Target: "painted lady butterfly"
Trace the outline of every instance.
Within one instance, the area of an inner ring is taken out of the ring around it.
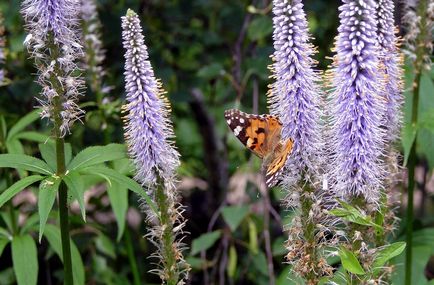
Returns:
[[[266,186],[271,187],[279,183],[283,168],[293,147],[293,142],[290,138],[285,141],[281,141],[281,133],[282,125],[279,119],[274,116],[266,114],[262,115],[248,114],[236,109],[225,110],[225,118],[228,125],[235,135],[246,147],[263,160],[262,169],[265,174]]]

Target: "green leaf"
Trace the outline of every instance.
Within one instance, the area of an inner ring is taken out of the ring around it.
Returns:
[[[259,250],[258,245],[258,238],[257,240],[258,234],[256,225],[252,219],[248,219],[249,233],[249,247],[253,254],[257,254]]]
[[[345,202],[340,200],[338,200],[338,201],[342,207],[343,208],[339,208],[335,209],[329,211],[330,214],[334,216],[340,217],[344,220],[361,225],[368,226],[372,226],[376,228],[378,230],[383,230],[381,226],[376,224],[372,221],[371,217],[366,215],[361,212],[356,208]]]
[[[37,120],[40,116],[40,110],[38,109],[36,110],[35,110],[26,115],[17,122],[10,130],[7,138],[8,140],[13,138],[13,137],[24,129],[33,122]]]
[[[118,228],[117,237],[118,242],[121,238],[125,227],[126,215],[128,207],[128,188],[115,181],[112,181],[111,184],[107,185],[107,190],[111,206],[115,215],[116,220]]]
[[[359,274],[357,275],[365,274],[365,272],[363,268],[360,264],[357,258],[352,252],[341,246],[339,249],[339,256],[340,256],[343,267],[348,271],[354,274]]]
[[[235,248],[234,245],[231,245],[230,249],[229,247],[229,257],[227,267],[228,276],[232,279],[234,279],[236,273],[237,265],[237,253]]]
[[[257,270],[265,276],[267,276],[269,275],[268,271],[267,260],[265,255],[262,251],[252,257],[253,264]]]
[[[10,241],[9,239],[3,238],[0,236],[0,256],[2,255],[3,251],[6,246]]]
[[[70,244],[71,246],[72,272],[73,273],[74,285],[84,285],[84,266],[79,252],[74,242],[71,240]],[[51,247],[62,261],[63,263],[63,256],[62,252],[60,230],[55,226],[47,223],[44,235]]]
[[[33,131],[27,131],[25,132],[21,132],[14,136],[14,139],[20,140],[20,139],[37,142],[42,143],[46,142],[49,138],[49,136],[48,135]]]
[[[112,180],[126,187],[137,194],[141,197],[145,199],[147,203],[153,211],[157,216],[159,215],[154,203],[146,193],[146,191],[134,180],[107,167],[101,166],[94,166],[86,168],[80,170],[80,173],[99,176],[103,178],[110,184]]]
[[[12,258],[14,271],[16,276],[18,285],[37,285],[38,269],[37,251],[35,243],[33,239],[30,235],[25,235],[23,236],[14,236],[12,243]]]
[[[407,122],[403,127],[402,129],[401,140],[404,152],[404,166],[408,165],[407,164],[411,148],[415,140],[417,132],[417,127],[410,123],[412,122]]]
[[[216,241],[220,238],[221,234],[221,230],[217,230],[212,232],[203,234],[197,238],[193,240],[192,245],[191,255],[194,255],[202,251],[204,251],[208,249],[214,245]]]
[[[404,250],[406,246],[406,242],[398,242],[391,244],[387,245],[379,251],[377,253],[372,265],[372,267],[374,270],[374,275],[378,274],[380,270],[380,269],[386,262],[395,257],[401,254]]]
[[[61,180],[62,179],[58,179],[51,177],[46,179],[40,183],[39,191],[38,196],[38,202],[39,224],[39,241],[40,243],[44,231],[47,220],[53,206],[57,193]]]
[[[83,221],[86,221],[86,212],[84,200],[84,194],[85,190],[84,188],[83,181],[80,176],[80,174],[76,171],[69,171],[67,175],[65,175],[63,179],[71,193],[72,197],[78,201]]]
[[[54,172],[57,168],[56,146],[54,141],[49,141],[48,142],[42,143],[38,145],[41,153],[41,156]],[[65,163],[67,164],[70,161],[72,153],[71,145],[69,143],[65,143],[64,146]]]
[[[116,256],[115,249],[112,242],[108,237],[101,233],[99,233],[95,241],[96,245],[96,248],[101,252],[114,259],[116,258]]]
[[[224,70],[222,65],[218,63],[213,63],[211,64],[203,67],[197,72],[197,76],[200,77],[207,79],[212,79],[219,76]]]
[[[24,149],[22,143],[18,140],[7,140],[6,143],[7,152],[10,154],[24,154]]]
[[[47,175],[53,174],[49,166],[43,161],[37,158],[31,156],[20,154],[0,154],[0,167],[21,169],[25,170],[39,173]]]
[[[12,198],[18,193],[30,185],[34,183],[43,179],[45,177],[38,175],[33,175],[24,178],[18,181],[11,186],[3,192],[1,193],[0,198],[0,208],[8,201]]]
[[[248,37],[253,41],[259,40],[264,38],[271,34],[273,29],[272,25],[272,21],[270,17],[266,16],[259,16],[251,22],[248,28],[247,33]]]
[[[105,162],[125,158],[126,156],[126,149],[125,145],[121,144],[109,144],[105,146],[99,146],[89,147],[83,150],[74,157],[67,167],[68,170],[75,170],[82,169],[88,167]]]
[[[247,206],[227,206],[222,208],[222,214],[225,221],[229,226],[233,233],[242,221],[247,215],[249,211],[249,207]]]

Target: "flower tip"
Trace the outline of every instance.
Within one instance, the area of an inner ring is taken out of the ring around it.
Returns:
[[[128,17],[132,17],[137,16],[137,13],[133,10],[129,8],[127,11],[126,16]]]

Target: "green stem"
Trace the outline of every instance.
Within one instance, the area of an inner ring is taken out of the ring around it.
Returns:
[[[164,274],[163,278],[165,279],[167,285],[177,285],[179,277],[179,273],[176,261],[177,261],[175,249],[173,245],[175,240],[173,233],[173,222],[170,215],[169,211],[169,207],[172,206],[164,190],[164,183],[160,183],[156,190],[156,202],[159,209],[160,215],[160,225],[159,225],[162,229],[161,252],[163,260],[162,261],[164,265]]]
[[[69,228],[68,205],[67,201],[68,195],[68,189],[65,183],[63,181],[59,187],[59,195],[58,202],[60,223],[61,239],[63,257],[64,273],[64,285],[73,285],[72,265],[70,243]],[[65,167],[64,144],[64,140],[61,138],[56,138],[56,148],[57,170],[57,175],[61,176],[65,174]]]
[[[412,275],[412,252],[413,230],[414,211],[413,208],[414,195],[415,179],[415,171],[417,156],[416,151],[417,133],[416,136],[411,147],[408,163],[408,180],[407,203],[407,209],[406,214],[407,218],[406,233],[406,255],[405,278],[405,285],[411,285]],[[421,73],[416,71],[417,72],[415,78],[413,82],[413,90],[412,121],[413,129],[417,127],[418,112],[419,98],[419,89],[421,77]]]
[[[315,234],[315,230],[316,226],[314,221],[309,217],[309,213],[312,209],[314,202],[311,198],[311,195],[313,191],[309,186],[305,186],[304,191],[300,197],[301,209],[301,219],[303,226],[303,235],[306,242],[306,255],[310,256],[308,265],[306,265],[312,269],[304,278],[308,281],[307,284],[317,284],[322,276],[317,276],[323,274],[318,267],[319,262],[318,258],[317,245]]]
[[[133,249],[131,237],[129,227],[128,229],[128,225],[125,229],[124,235],[127,252],[128,257],[133,277],[133,284],[135,285],[139,285],[141,284],[140,277],[140,273],[139,273],[137,264]]]

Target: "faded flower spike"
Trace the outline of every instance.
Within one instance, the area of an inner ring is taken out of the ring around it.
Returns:
[[[79,0],[23,0],[21,12],[25,20],[28,33],[24,43],[35,61],[39,76],[38,82],[42,87],[42,97],[38,99],[42,108],[41,116],[48,118],[53,121],[62,136],[68,133],[73,122],[81,117],[84,112],[77,106],[77,96],[81,94],[83,82],[77,74],[78,69],[75,61],[83,55],[79,39],[78,22]]]
[[[130,156],[132,157],[137,168],[137,179],[144,184],[156,185],[158,176],[166,182],[172,180],[175,174],[176,169],[180,164],[178,152],[174,148],[172,140],[174,136],[173,130],[169,118],[170,108],[161,88],[161,84],[156,80],[149,58],[138,16],[132,10],[128,10],[127,15],[122,18],[122,31],[123,45],[126,51],[125,56],[125,78],[128,104],[125,106],[126,116],[125,136],[129,147]]]
[[[410,59],[413,63],[417,72],[422,69],[431,70],[431,57],[433,50],[434,13],[434,2],[431,0],[410,0],[405,1],[404,10],[404,15],[402,19],[405,29],[405,37],[404,35],[405,47],[404,52]]]
[[[379,0],[377,6],[378,36],[378,41],[380,49],[379,59],[385,74],[385,97],[387,106],[386,121],[384,125],[387,129],[387,134],[386,139],[392,141],[398,137],[400,132],[402,119],[401,108],[403,103],[402,88],[402,84],[401,80],[402,76],[402,67],[403,57],[398,46],[398,39],[396,35],[396,30],[394,22],[394,9],[395,5],[393,0]]]
[[[331,158],[330,171],[334,189],[339,197],[351,197],[362,196],[369,202],[378,202],[382,185],[383,171],[381,157],[384,145],[384,131],[381,129],[385,112],[385,102],[381,82],[382,78],[379,69],[379,54],[377,44],[376,2],[372,0],[345,0],[339,9],[340,24],[335,48],[337,53],[335,57],[333,72],[331,110]]]
[[[101,23],[98,16],[95,0],[81,0],[81,12],[82,26],[83,40],[85,52],[85,64],[84,68],[87,72],[91,89],[94,93],[102,93],[106,92],[111,88],[103,88],[103,78],[106,73],[102,66],[102,64],[105,58],[105,51],[102,46],[101,35]],[[103,94],[97,94],[99,100],[102,100],[101,95]]]
[[[0,12],[0,86],[6,81],[5,76],[4,64],[5,62],[5,55],[4,50],[5,46],[4,29],[5,31],[3,24],[3,17],[1,11]]]
[[[311,180],[313,175],[318,174],[321,152],[321,134],[320,123],[321,113],[319,104],[321,93],[318,83],[318,73],[312,69],[316,62],[311,58],[315,51],[309,40],[308,25],[301,0],[273,0],[274,49],[272,69],[275,81],[271,86],[269,95],[270,113],[279,117],[283,125],[282,130],[282,139],[291,138],[294,142],[293,150],[287,165],[289,171],[288,180],[285,184],[292,184],[298,182],[302,176],[305,180]]]

